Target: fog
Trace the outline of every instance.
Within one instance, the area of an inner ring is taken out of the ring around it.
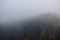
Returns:
[[[60,12],[60,0],[0,0],[0,23],[4,23],[9,22],[21,20],[33,17],[40,14],[41,13],[52,12],[56,12],[58,15]]]

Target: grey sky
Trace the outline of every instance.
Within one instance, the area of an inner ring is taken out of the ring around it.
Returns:
[[[15,20],[15,21],[20,19],[20,20],[31,17],[35,16],[41,13],[41,12],[45,13],[43,12],[53,12],[60,13],[60,0],[0,0],[1,1],[0,6],[1,4],[0,9],[0,22],[9,22],[13,20]]]

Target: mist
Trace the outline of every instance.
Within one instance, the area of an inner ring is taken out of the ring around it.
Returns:
[[[51,12],[56,12],[58,15],[60,12],[60,0],[0,0],[0,23],[3,23],[15,21],[22,20],[26,19],[31,18],[42,13]]]

